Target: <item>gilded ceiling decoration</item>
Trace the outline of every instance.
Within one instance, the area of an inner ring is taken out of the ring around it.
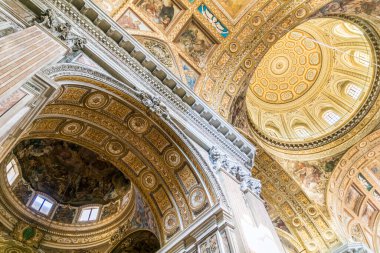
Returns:
[[[122,171],[140,192],[152,211],[158,227],[160,240],[163,243],[176,233],[186,227],[199,215],[210,207],[210,197],[214,194],[208,190],[212,188],[201,173],[194,171],[193,158],[188,159],[181,153],[187,148],[164,124],[158,125],[154,121],[160,122],[159,118],[153,114],[147,117],[147,109],[123,92],[97,81],[72,76],[68,77],[60,76],[55,80],[63,85],[60,94],[46,106],[34,122],[29,132],[24,138],[54,138],[59,139],[82,146],[96,153]],[[74,79],[77,85],[69,85]],[[97,89],[90,85],[99,86],[102,91]],[[117,216],[113,215],[111,220],[115,221]],[[98,73],[98,77],[103,76]],[[131,105],[136,103],[136,107]],[[203,185],[207,183],[207,188]]]
[[[267,53],[262,60],[254,73],[250,83],[250,90],[256,97],[269,104],[280,104],[292,102],[304,95],[314,84],[321,71],[322,55],[320,45],[314,43],[315,38],[300,27],[287,34],[276,43]]]
[[[295,143],[314,140],[325,136],[335,131],[351,119],[366,100],[372,85],[374,71],[372,50],[368,41],[358,27],[346,22],[329,18],[331,19],[315,19],[302,24],[288,33],[275,44],[267,53],[258,66],[250,82],[250,87],[247,93],[247,105],[249,117],[256,130],[276,141]]]

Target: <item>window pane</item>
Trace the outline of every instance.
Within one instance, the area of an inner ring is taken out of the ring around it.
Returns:
[[[39,196],[37,196],[34,201],[31,207],[36,210],[39,211],[44,201],[44,199]]]
[[[333,125],[334,124],[340,120],[340,118],[337,114],[332,111],[327,111],[327,112],[323,114],[323,118],[329,125]]]
[[[6,167],[6,171],[8,172],[9,170],[13,168],[13,166],[12,162],[9,162]]]
[[[16,173],[12,167],[7,173],[7,179],[10,185],[11,184],[12,184],[14,180],[16,177]]]
[[[94,208],[94,210],[93,208],[90,216],[89,219],[91,221],[93,221],[97,219],[97,217],[99,209],[98,208]]]
[[[362,90],[357,86],[353,84],[352,84],[348,85],[348,86],[346,90],[346,93],[354,99],[358,99],[360,95]]]
[[[91,211],[91,209],[83,209],[80,216],[79,221],[88,221]]]
[[[48,215],[53,205],[52,203],[47,200],[46,199],[42,206],[40,210],[40,212],[46,215]]]
[[[9,184],[12,185],[15,180],[19,174],[18,169],[14,160],[12,160],[12,161],[8,163],[6,167],[7,179]]]

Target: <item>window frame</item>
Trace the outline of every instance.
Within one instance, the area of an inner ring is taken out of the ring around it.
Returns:
[[[341,117],[337,113],[332,110],[327,110],[327,111],[323,113],[322,117],[325,122],[329,125],[332,126],[334,125],[341,120]]]
[[[13,186],[15,182],[16,182],[20,175],[20,170],[17,162],[15,158],[13,158],[9,160],[9,161],[5,166],[5,174],[7,181],[10,186]],[[10,180],[9,177],[9,173],[10,171],[14,171],[14,175]]]
[[[100,206],[84,206],[86,207],[82,207],[80,210],[77,221],[79,223],[89,223],[98,221],[100,214]],[[91,211],[89,213],[87,219],[82,219],[82,215],[83,216],[85,211],[86,211],[89,210]],[[92,215],[94,210],[96,210],[96,217],[92,219],[91,218]]]
[[[48,217],[53,213],[56,203],[56,202],[49,197],[44,194],[37,192],[36,191],[34,198],[33,196],[31,203],[30,201],[29,207],[34,211],[38,212],[38,213]],[[47,213],[46,213],[42,211],[41,210],[46,202],[51,204]],[[44,199],[38,208],[37,210],[34,206],[34,205],[37,199],[38,198]]]
[[[350,97],[355,100],[358,100],[361,95],[363,90],[357,85],[352,83],[349,83],[346,88],[345,91],[346,94]]]

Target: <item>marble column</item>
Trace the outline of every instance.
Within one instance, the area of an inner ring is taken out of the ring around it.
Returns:
[[[267,212],[261,199],[248,189],[243,192],[239,181],[224,169],[220,169],[219,174],[220,179],[228,199],[233,215],[234,222],[236,227],[234,231],[236,244],[236,249],[232,252],[259,253],[283,253],[285,252]]]

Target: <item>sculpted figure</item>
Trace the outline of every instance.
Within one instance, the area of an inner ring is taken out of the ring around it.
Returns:
[[[38,22],[42,25],[45,25],[46,27],[51,28],[53,27],[54,17],[53,11],[50,9],[45,10],[47,11],[42,12],[40,18],[40,22]]]

